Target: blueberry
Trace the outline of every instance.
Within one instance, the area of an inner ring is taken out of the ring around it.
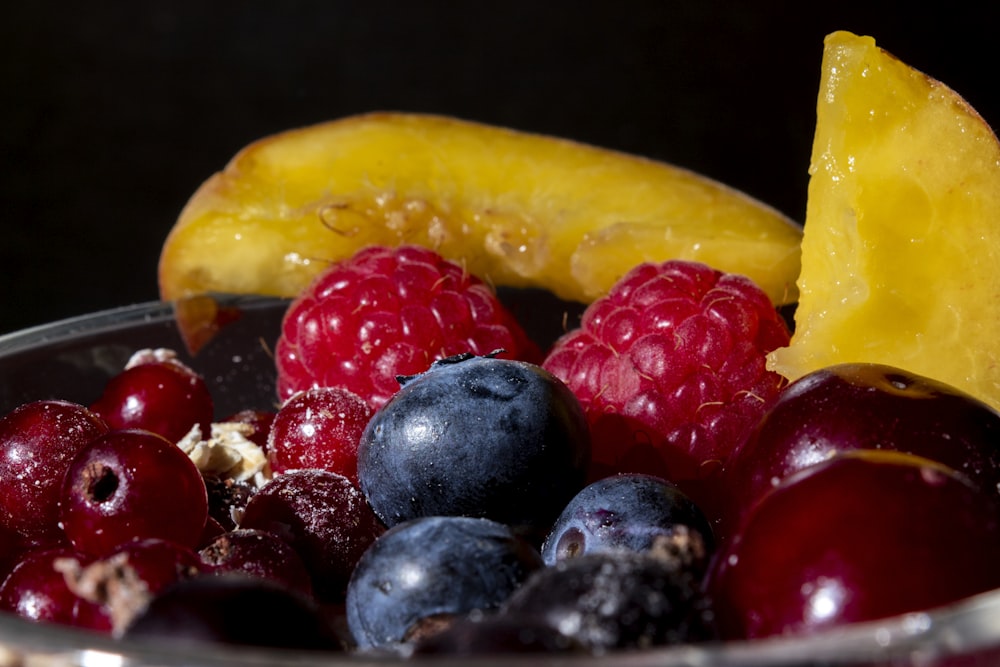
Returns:
[[[504,604],[500,613],[517,617],[540,618],[595,654],[617,649],[633,649],[711,640],[716,637],[709,605],[702,588],[702,579],[651,552],[616,551],[591,553],[561,561],[534,573]]]
[[[537,551],[505,525],[487,519],[464,517],[424,517],[399,524],[388,530],[363,554],[354,571],[347,590],[346,613],[350,633],[360,648],[384,648],[417,639],[428,624],[444,625],[475,610],[495,610],[533,572],[544,567]]]
[[[547,565],[586,553],[622,549],[630,551],[669,550],[684,564],[703,572],[714,547],[711,525],[697,505],[677,487],[658,477],[629,472],[594,482],[582,490],[569,502],[553,525],[542,546],[541,553]]]
[[[569,499],[584,486],[590,454],[589,430],[582,408],[573,393],[559,380],[537,365],[489,356],[463,355],[442,360],[420,375],[401,378],[402,387],[372,418],[364,432],[357,454],[360,486],[376,513],[388,526],[417,517],[435,515],[457,515],[490,518],[530,532],[544,533]]]

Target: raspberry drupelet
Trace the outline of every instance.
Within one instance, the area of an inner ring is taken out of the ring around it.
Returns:
[[[374,407],[379,407],[400,388],[396,377],[423,373],[434,360],[461,353],[486,354],[503,349],[502,356],[537,363],[541,361],[541,353],[487,283],[429,249],[415,246],[386,247],[374,246],[362,250],[349,259],[334,264],[289,306],[276,349],[279,396],[283,401],[299,391],[320,386],[341,386],[365,398]]]

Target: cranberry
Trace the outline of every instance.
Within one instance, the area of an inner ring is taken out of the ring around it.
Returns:
[[[995,498],[945,466],[911,454],[860,450],[841,454],[793,475],[767,494],[749,511],[727,550],[720,554],[709,586],[720,628],[726,638],[755,638],[775,635],[809,633],[846,624],[928,609],[1000,586],[1000,516]]]
[[[175,360],[147,361],[130,366],[109,381],[100,397],[91,407],[115,429],[145,429],[163,436],[172,442],[177,442],[197,423],[205,435],[209,433],[214,411],[213,399],[204,380],[187,366]]]
[[[76,594],[70,586],[64,573],[65,566],[79,563],[82,558],[71,547],[62,547],[36,549],[25,554],[17,563],[0,586],[0,608],[29,620],[107,631],[111,629],[111,618],[100,606]]]
[[[45,400],[23,404],[0,419],[0,526],[20,535],[30,544],[53,544],[65,539],[58,525],[59,514],[58,503],[63,478],[74,456],[92,440],[108,431],[108,426],[95,414],[83,406],[64,401]]]
[[[274,473],[303,468],[322,468],[344,475],[357,485],[357,452],[361,436],[374,411],[366,401],[349,390],[339,387],[325,387],[306,390],[295,394],[284,403],[276,415],[271,428],[267,449],[269,462]]]
[[[302,469],[277,476],[259,490],[247,505],[240,527],[271,532],[288,542],[300,555],[312,574],[313,589],[318,597],[325,600],[338,600],[342,598],[351,572],[364,551],[384,529],[358,489],[343,475],[320,469]]]
[[[287,542],[268,532],[250,529],[237,529],[218,536],[199,551],[200,558],[217,572],[237,572],[272,580],[307,597],[312,597],[312,586],[309,572],[299,555]]]
[[[68,539],[79,551],[100,557],[109,554],[121,544],[134,539],[155,538],[167,539],[189,548],[195,548],[200,541],[208,514],[207,491],[201,474],[195,465],[176,445],[151,432],[139,430],[123,430],[111,432],[94,440],[75,457],[64,479],[61,497],[61,520]]]
[[[88,561],[77,558],[64,560],[60,568],[71,591],[89,604],[85,609],[98,611],[85,616],[79,615],[77,624],[89,627],[95,618],[102,624],[94,629],[109,629],[117,635],[148,602],[152,596],[184,579],[197,575],[207,568],[193,551],[168,541],[156,539],[129,541],[103,559]]]

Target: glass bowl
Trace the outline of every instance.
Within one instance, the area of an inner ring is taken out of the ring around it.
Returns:
[[[276,405],[275,374],[271,354],[288,301],[270,298],[224,297],[223,305],[239,309],[242,315],[193,357],[186,354],[169,304],[153,301],[69,319],[0,336],[0,411],[5,412],[28,401],[55,397],[88,405],[135,350],[150,347],[170,347],[204,376],[213,392],[220,417],[247,408],[273,409]],[[1000,665],[1000,589],[940,609],[849,627],[811,637],[669,648],[585,658],[551,656],[420,659],[420,665],[589,665],[595,667],[720,667],[863,666],[963,667]],[[0,665],[110,667],[167,665],[292,667],[386,665],[399,659],[350,655],[219,647],[194,650],[174,645],[118,641],[88,632],[29,622],[0,612]],[[532,322],[529,332],[540,341],[552,339],[562,327],[567,305],[547,303],[545,295],[520,291],[501,294],[523,321]],[[551,317],[551,321],[541,321],[539,314]]]

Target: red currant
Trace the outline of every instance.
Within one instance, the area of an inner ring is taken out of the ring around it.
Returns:
[[[372,409],[366,401],[349,390],[339,387],[326,387],[306,390],[298,393],[285,402],[275,417],[271,429],[267,449],[269,462],[273,472],[280,473],[295,469],[320,468],[344,475],[357,485],[357,452],[361,436],[373,413]]]

